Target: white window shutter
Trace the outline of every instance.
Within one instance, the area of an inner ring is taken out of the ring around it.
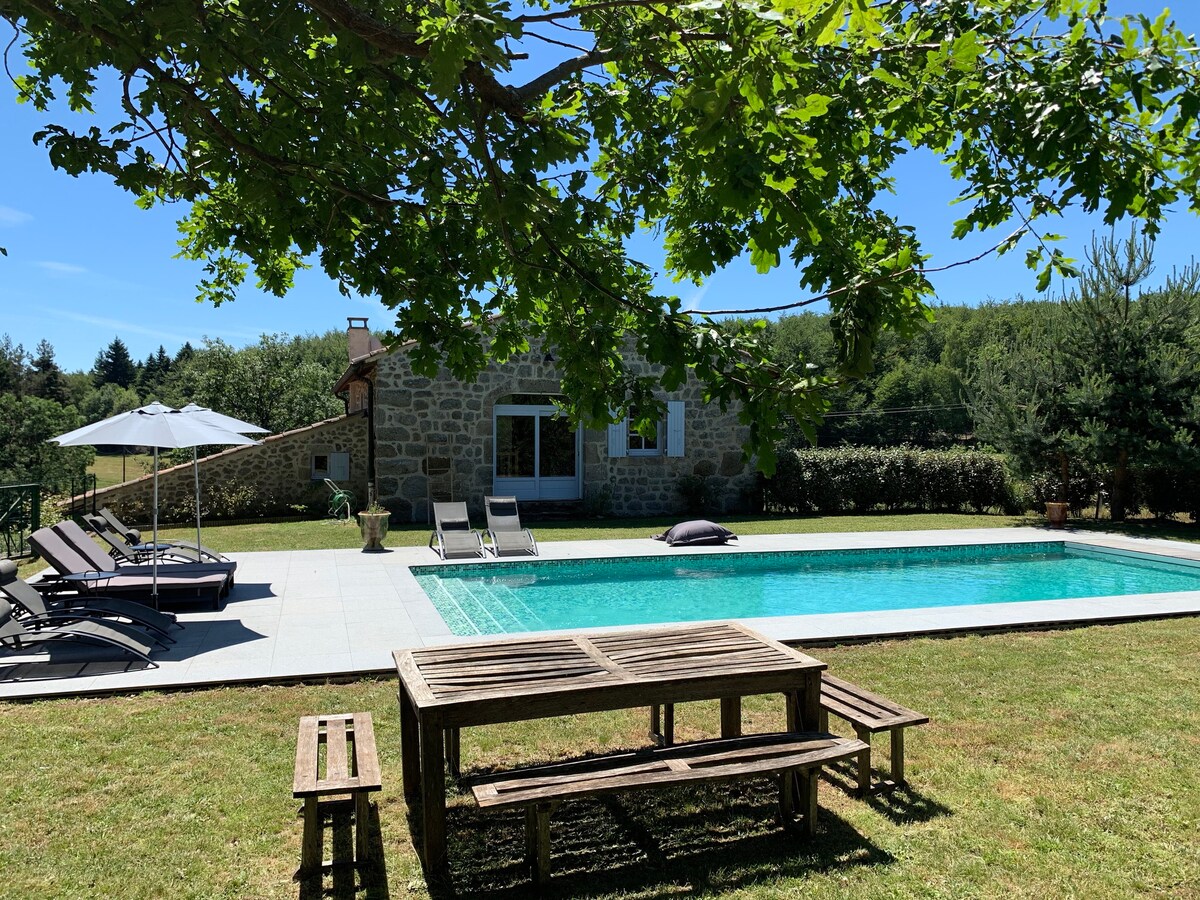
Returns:
[[[627,420],[608,425],[608,457],[613,458],[622,458],[627,456],[628,443],[627,438]]]
[[[338,482],[348,481],[350,477],[349,470],[349,453],[343,452],[329,454],[329,476],[331,480]]]
[[[668,400],[667,405],[666,438],[666,456],[671,457],[684,457],[684,400]]]

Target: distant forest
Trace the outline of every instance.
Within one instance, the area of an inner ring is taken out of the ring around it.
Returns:
[[[206,340],[197,348],[188,343],[170,353],[163,345],[140,362],[132,358],[126,345],[118,336],[100,350],[90,371],[64,372],[57,363],[53,346],[44,339],[31,351],[6,336],[0,337],[0,484],[39,482],[51,493],[68,490],[73,477],[77,482],[94,455],[88,448],[61,448],[45,443],[49,437],[156,400],[175,407],[196,403],[257,424],[276,433],[339,414],[344,406],[330,391],[347,361],[345,332],[333,330],[323,335],[291,336],[280,334],[262,336],[257,343],[238,350],[222,340]]]
[[[874,369],[861,379],[834,385],[828,410],[813,436],[818,447],[976,448],[1001,453],[1013,474],[1031,487],[1035,499],[1068,501],[1076,510],[1106,495],[1115,519],[1146,506],[1160,514],[1200,513],[1200,271],[1192,264],[1153,282],[1152,245],[1131,239],[1095,241],[1074,293],[1062,299],[934,307],[929,325],[908,341],[884,330],[874,350]],[[334,330],[319,336],[264,335],[256,344],[238,350],[218,339],[168,352],[164,347],[137,362],[118,337],[99,350],[90,372],[62,372],[47,340],[29,352],[5,336],[0,340],[0,483],[38,481],[57,491],[86,466],[88,450],[52,448],[45,438],[156,399],[176,407],[193,401],[279,432],[338,414],[344,407],[329,391],[346,364],[346,334]],[[766,323],[766,340],[776,361],[807,363],[815,376],[837,380],[834,330],[829,315],[805,313]],[[809,446],[809,438],[798,426],[781,451]]]

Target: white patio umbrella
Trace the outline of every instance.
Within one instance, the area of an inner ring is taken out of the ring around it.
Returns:
[[[183,407],[178,411],[205,424],[215,426],[239,434],[267,434],[270,430],[193,403]],[[200,483],[198,465],[198,451],[193,445],[193,468],[195,491],[195,509],[196,515],[197,547],[201,546]]]
[[[153,448],[154,470],[152,519],[153,523],[153,544],[157,545],[158,503],[158,452],[160,448],[194,447],[198,445],[244,445],[258,443],[252,439],[232,431],[211,425],[159,403],[152,404],[88,425],[51,439],[61,445],[68,446],[90,445],[147,446]],[[152,594],[156,609],[158,605],[157,584],[157,553],[152,555]]]

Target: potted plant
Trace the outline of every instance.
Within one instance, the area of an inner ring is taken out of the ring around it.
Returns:
[[[1059,495],[1064,499],[1055,501],[1047,501],[1045,505],[1047,521],[1051,528],[1060,529],[1065,527],[1069,509],[1067,498],[1069,494],[1069,458],[1065,452],[1059,451],[1058,458],[1060,468]]]
[[[372,500],[368,505],[366,509],[358,513],[359,526],[364,545],[363,552],[381,552],[385,549],[382,543],[388,531],[390,512],[376,501]]]

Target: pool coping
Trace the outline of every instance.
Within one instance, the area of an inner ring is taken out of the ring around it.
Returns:
[[[454,635],[415,579],[412,566],[502,565],[513,560],[439,560],[426,548],[406,548],[370,555],[351,550],[291,551],[231,554],[239,563],[239,585],[224,608],[215,612],[184,612],[179,616],[193,642],[156,656],[162,667],[53,679],[0,682],[0,700],[142,691],[393,674],[390,651],[407,647],[524,638],[541,634],[590,633],[653,628],[645,624],[492,635]],[[1200,591],[846,613],[738,619],[770,638],[800,646],[1023,629],[1050,628],[1200,614]],[[1020,527],[915,531],[753,535],[728,546],[676,548],[645,539],[542,543],[538,559],[547,561],[603,558],[850,550],[1059,541],[1120,552],[1132,551],[1200,564],[1200,544],[1080,531]],[[239,645],[204,644],[206,634],[234,628],[252,636]],[[346,651],[330,642],[336,631]]]

